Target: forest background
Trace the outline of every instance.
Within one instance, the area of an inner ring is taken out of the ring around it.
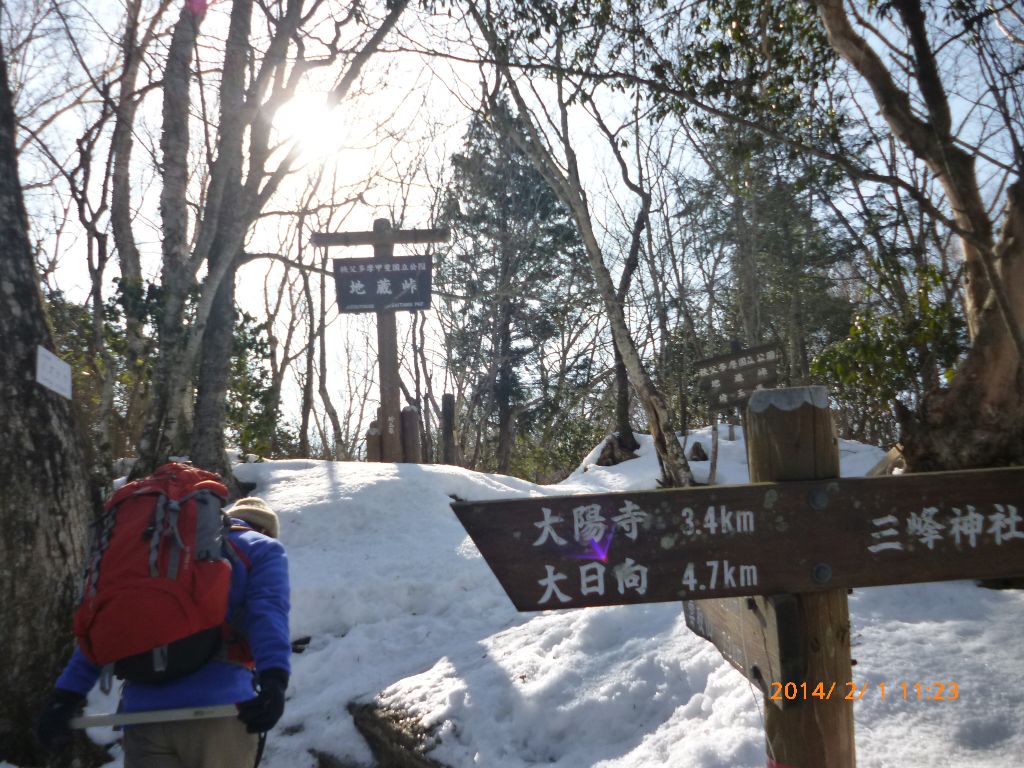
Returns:
[[[911,471],[1019,464],[1024,460],[1024,17],[1015,3],[944,0],[682,3],[600,0],[334,2],[326,0],[128,0],[107,2],[3,0],[0,4],[0,194],[4,400],[4,506],[3,585],[20,620],[2,631],[19,659],[4,689],[26,693],[0,703],[0,732],[21,734],[67,647],[62,635],[88,525],[121,457],[132,456],[139,474],[178,454],[230,475],[228,447],[270,458],[362,459],[377,388],[372,318],[337,315],[329,259],[349,255],[310,247],[312,232],[367,229],[380,216],[400,227],[450,226],[451,243],[425,249],[435,264],[433,310],[399,316],[402,385],[405,401],[418,408],[425,461],[437,461],[441,394],[454,394],[458,464],[544,482],[559,479],[606,433],[627,453],[635,428],[652,434],[666,486],[693,480],[676,433],[714,418],[697,386],[694,362],[740,345],[779,344],[783,385],[826,384],[841,436],[888,447],[898,441]],[[33,383],[38,344],[72,363],[75,393],[70,403]],[[3,759],[32,759],[30,738],[4,739]]]

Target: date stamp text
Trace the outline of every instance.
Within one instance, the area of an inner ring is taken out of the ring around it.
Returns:
[[[862,701],[869,697],[876,697],[882,701],[892,700],[913,701],[950,702],[958,700],[960,696],[960,688],[956,681],[938,681],[924,682],[904,681],[889,683],[883,681],[858,684],[852,681],[844,683],[805,682],[795,683],[770,682],[769,699],[773,701],[822,701],[844,699],[850,701]]]

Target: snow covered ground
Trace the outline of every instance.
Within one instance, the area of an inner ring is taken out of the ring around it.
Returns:
[[[644,438],[640,458],[612,468],[593,466],[596,450],[567,481],[549,487],[448,466],[336,463],[299,460],[240,465],[237,473],[279,512],[290,563],[293,593],[292,637],[311,637],[307,650],[293,657],[294,670],[286,714],[270,736],[263,765],[275,768],[316,766],[315,752],[329,753],[357,766],[374,763],[346,708],[350,702],[381,698],[414,710],[436,731],[432,758],[454,767],[520,768],[539,764],[564,768],[740,768],[765,766],[761,695],[706,642],[686,629],[679,603],[517,614],[449,507],[452,496],[470,500],[652,489],[658,470],[650,440]],[[859,767],[954,766],[1013,768],[1024,764],[1024,665],[1020,635],[1024,620],[1024,593],[983,591],[967,582],[861,589],[850,597],[856,684],[870,686],[855,710]],[[744,442],[727,440],[721,431],[718,482],[747,482]],[[898,683],[957,682],[960,698],[952,702],[902,700]],[[842,475],[862,475],[882,457],[881,450],[843,441],[841,445]],[[111,711],[117,702],[94,693],[88,712]],[[99,742],[117,738],[109,729],[93,729]],[[707,462],[692,464],[699,480],[707,477]],[[711,449],[707,430],[690,436]],[[880,698],[879,683],[889,686],[885,701]]]

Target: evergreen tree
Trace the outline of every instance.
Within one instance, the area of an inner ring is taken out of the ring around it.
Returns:
[[[821,201],[836,193],[838,175],[826,166],[800,163],[778,146],[748,128],[706,122],[698,134],[710,173],[704,178],[684,180],[690,199],[680,212],[681,217],[702,221],[715,219],[706,244],[711,251],[727,256],[729,291],[714,291],[721,312],[707,314],[709,326],[705,331],[708,355],[725,353],[733,339],[745,347],[778,342],[784,357],[779,372],[783,384],[796,385],[810,383],[810,360],[835,340],[845,337],[855,306],[839,288],[839,279],[846,274],[855,249]]]
[[[491,126],[488,114],[480,112],[471,120],[462,151],[452,157],[453,178],[445,196],[444,221],[453,231],[453,245],[437,276],[443,293],[452,297],[442,309],[447,318],[450,367],[471,377],[463,423],[479,427],[473,438],[463,429],[464,456],[469,463],[507,472],[512,465],[517,433],[531,429],[542,414],[551,413],[553,392],[583,363],[580,357],[567,360],[552,373],[544,362],[548,344],[566,327],[566,313],[592,297],[582,246],[570,216],[527,158],[512,142]]]
[[[280,426],[280,404],[267,361],[270,357],[270,344],[268,334],[269,320],[259,324],[254,317],[236,308],[230,371],[226,401],[226,435],[242,453],[275,458],[275,448],[287,448],[295,438]]]

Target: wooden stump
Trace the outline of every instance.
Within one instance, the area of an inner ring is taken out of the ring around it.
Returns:
[[[701,443],[694,442],[689,453],[689,460],[694,461],[708,461],[708,457]]]
[[[810,698],[796,707],[781,709],[766,701],[766,736],[769,765],[781,768],[854,768],[855,762],[853,703],[844,698],[852,677],[850,649],[850,622],[846,590],[835,590],[821,593],[798,595],[799,628],[807,658],[806,682],[809,693],[820,681],[827,692],[834,681],[836,693],[828,700]],[[839,476],[839,453],[828,403],[827,390],[822,386],[755,391],[748,405],[746,424],[749,469],[751,482],[830,479]]]
[[[382,461],[381,452],[381,435],[378,422],[372,420],[366,434],[367,462],[378,462]]]
[[[378,420],[381,433],[382,461],[389,462],[398,462],[402,460],[402,443],[400,423],[401,398],[399,378],[397,342],[397,328],[395,312],[377,312],[377,323],[381,407],[378,413]]]
[[[419,425],[419,409],[414,406],[407,406],[401,410],[401,436],[403,459],[404,463],[422,463],[422,455]]]
[[[442,463],[450,465],[456,464],[455,435],[454,431],[455,409],[455,395],[446,393],[442,397],[441,432],[441,459]]]

